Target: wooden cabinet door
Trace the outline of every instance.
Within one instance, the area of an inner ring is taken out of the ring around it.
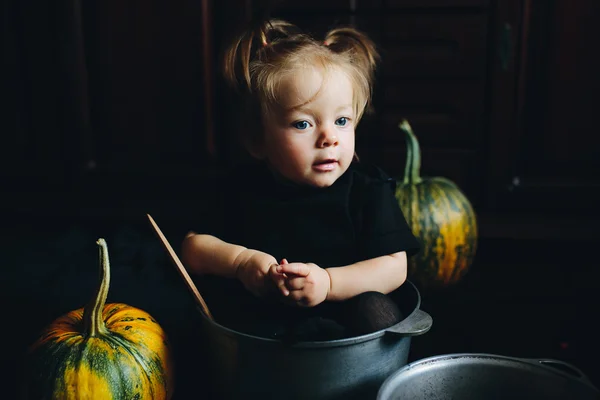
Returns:
[[[205,165],[215,157],[211,123],[212,81],[208,0],[187,0],[175,2],[57,2],[40,8],[18,2],[9,2],[6,7],[7,21],[4,54],[8,68],[2,80],[8,106],[2,129],[7,138],[0,153],[3,174],[17,187],[42,187],[71,189],[90,175],[105,175],[117,180],[130,176],[155,177]]]
[[[85,65],[81,44],[81,14],[76,2],[28,2],[10,1],[3,4],[3,40],[2,53],[3,73],[0,78],[0,97],[4,100],[2,104],[0,132],[0,177],[3,191],[8,195],[12,191],[34,192],[36,188],[43,186],[59,190],[67,185],[74,170],[82,167],[89,154],[90,133]]]
[[[600,138],[597,122],[598,94],[600,90],[600,60],[596,55],[600,33],[600,3],[595,0],[584,0],[573,2],[558,0],[541,2],[528,0],[524,2],[499,2],[497,38],[502,41],[494,67],[494,105],[491,124],[490,151],[491,178],[488,193],[490,207],[499,210],[587,215],[600,204]],[[514,47],[514,59],[501,60],[503,46]],[[522,26],[510,25],[511,12],[523,21]],[[522,5],[517,14],[513,13],[517,4]],[[512,10],[506,7],[511,3],[515,3]]]
[[[173,2],[96,2],[84,10],[89,40],[87,44],[93,136],[94,165],[98,172],[154,176],[203,165],[213,153],[207,107],[211,104],[209,80],[205,75],[210,64],[206,62],[210,54],[206,52],[208,30],[205,25],[208,21],[206,1],[187,1]]]
[[[373,133],[374,159],[393,175],[402,177],[406,155],[405,137],[397,126],[405,118],[411,125],[419,140],[422,156],[422,176],[444,176],[455,182],[476,207],[480,204],[480,189],[483,178],[482,170],[476,166],[483,161],[482,151],[485,140],[485,104],[487,72],[489,10],[482,1],[479,7],[467,7],[460,2],[449,2],[446,8],[441,8],[435,1],[424,3],[418,7],[411,0],[389,2],[389,6],[382,18],[382,35],[381,45],[383,54],[382,75],[377,88],[378,111],[382,121],[381,128]]]
[[[212,133],[213,63],[209,0],[186,0],[174,2],[151,2],[135,0],[126,2],[113,1],[69,2],[6,2],[3,55],[7,62],[0,92],[6,96],[0,150],[0,179],[9,215],[129,215],[141,216],[159,206],[172,214],[176,211],[182,213],[180,190],[191,187],[202,193],[202,177],[213,173],[217,155]]]

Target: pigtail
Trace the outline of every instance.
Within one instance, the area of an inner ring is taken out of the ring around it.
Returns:
[[[344,27],[334,29],[327,33],[324,43],[331,51],[338,53],[349,53],[353,62],[358,65],[364,74],[368,76],[371,84],[374,76],[376,65],[380,58],[375,46],[374,42],[361,32],[351,27]]]
[[[362,104],[357,104],[357,122],[360,120],[364,112],[371,113],[373,112],[371,101],[375,74],[376,65],[380,58],[375,46],[374,42],[361,32],[351,27],[342,27],[331,30],[326,36],[324,43],[332,52],[346,56],[355,72],[353,76],[356,86],[354,88],[362,93],[358,96]]]
[[[298,29],[292,24],[281,20],[273,19],[252,24],[253,26],[245,31],[236,38],[225,52],[223,63],[223,71],[225,79],[228,83],[234,87],[242,86],[252,92],[254,88],[254,84],[252,74],[253,71],[252,66],[253,61],[267,61],[272,46],[283,40],[299,33]]]
[[[223,61],[223,74],[226,82],[235,88],[241,86],[245,86],[249,89],[251,88],[250,65],[251,60],[257,46],[256,43],[257,30],[248,30],[235,38],[230,46],[225,50]]]

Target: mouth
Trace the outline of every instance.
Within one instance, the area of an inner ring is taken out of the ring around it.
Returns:
[[[320,160],[314,163],[313,165],[313,169],[323,172],[330,171],[334,169],[335,169],[338,164],[338,160],[331,158],[328,159]]]

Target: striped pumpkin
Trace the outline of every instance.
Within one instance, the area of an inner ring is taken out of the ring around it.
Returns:
[[[170,350],[165,332],[149,314],[139,309],[121,303],[105,304],[109,288],[110,272],[107,246],[104,238],[97,241],[99,246],[101,270],[101,281],[97,294],[85,308],[72,311],[58,318],[45,328],[38,340],[30,346],[26,363],[26,374],[25,399],[149,399],[156,400],[169,399],[173,393],[172,366]]]
[[[403,181],[397,182],[396,197],[410,227],[421,243],[421,249],[418,254],[410,258],[408,272],[410,279],[418,283],[425,288],[436,288],[448,286],[458,283],[468,270],[474,258],[477,247],[478,231],[475,213],[471,204],[454,182],[442,177],[420,177],[421,156],[419,144],[408,122],[404,120],[400,125],[400,129],[405,132],[407,145],[407,158]]]

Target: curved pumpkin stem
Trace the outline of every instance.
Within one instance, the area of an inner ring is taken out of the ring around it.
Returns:
[[[407,157],[403,184],[417,184],[423,181],[420,175],[421,162],[420,147],[417,139],[413,132],[411,127],[407,120],[403,120],[399,125],[399,128],[404,131],[406,135],[407,151]]]
[[[107,330],[103,318],[103,311],[109,290],[110,278],[110,269],[107,245],[105,240],[101,238],[96,241],[99,247],[99,261],[101,268],[101,281],[95,296],[84,309],[83,319],[84,321],[84,337],[93,337],[99,334],[106,334]]]

